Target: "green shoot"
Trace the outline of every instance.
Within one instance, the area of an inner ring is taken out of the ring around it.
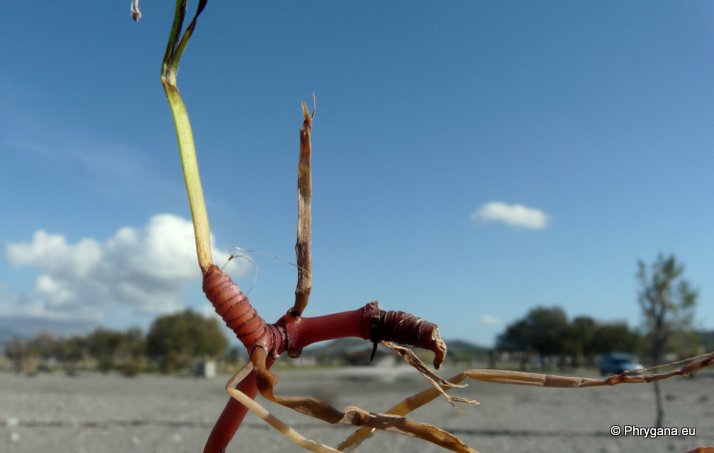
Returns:
[[[207,4],[207,0],[200,0],[195,15],[181,36],[187,5],[187,0],[177,0],[174,18],[165,54],[162,63],[161,80],[172,114],[177,136],[185,183],[193,222],[195,239],[199,266],[205,275],[212,263],[209,221],[201,183],[192,130],[187,110],[178,90],[177,81],[177,75],[179,62],[195,28],[197,19]]]

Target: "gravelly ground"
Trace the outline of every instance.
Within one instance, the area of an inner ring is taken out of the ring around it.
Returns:
[[[113,375],[85,374],[70,378],[60,374],[29,378],[0,373],[0,452],[195,452],[200,451],[214,421],[226,402],[222,378],[206,380],[188,378],[145,376],[129,379]],[[683,452],[702,445],[714,446],[714,375],[703,375],[693,379],[678,378],[662,384],[667,400],[665,425],[696,428],[696,437],[661,437],[654,439],[635,437],[611,437],[610,425],[651,426],[654,414],[653,393],[650,385],[632,385],[590,389],[546,389],[474,383],[463,394],[482,401],[480,407],[464,407],[464,413],[455,412],[445,401],[436,401],[414,413],[414,418],[439,425],[457,434],[473,447],[483,452],[518,451],[588,451],[601,452],[640,451]],[[308,394],[330,399],[338,408],[353,404],[372,410],[382,410],[409,393],[424,388],[419,377],[384,383],[365,378],[348,379],[335,370],[279,371],[281,392],[287,394]],[[261,422],[249,415],[229,451],[270,453],[300,451]],[[270,405],[271,410],[307,436],[334,445],[352,431],[346,427],[333,427]],[[400,435],[380,433],[361,447],[359,451],[436,452],[444,450]]]

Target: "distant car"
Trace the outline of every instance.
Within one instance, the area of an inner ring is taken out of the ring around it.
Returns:
[[[630,355],[615,353],[613,354],[606,354],[602,356],[599,365],[601,375],[606,376],[604,375],[618,374],[627,371],[637,371],[642,370],[645,368],[633,359]]]

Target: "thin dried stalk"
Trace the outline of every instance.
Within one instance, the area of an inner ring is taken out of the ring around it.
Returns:
[[[390,349],[398,355],[409,364],[415,368],[446,400],[454,409],[461,410],[456,407],[455,402],[460,402],[475,405],[479,405],[479,401],[457,397],[453,397],[447,394],[445,389],[456,387],[463,388],[467,385],[460,385],[450,382],[429,369],[416,355],[411,349],[394,344],[394,343],[383,341],[382,344]]]
[[[643,374],[636,374],[627,372],[600,379],[574,377],[496,370],[484,370],[474,369],[465,371],[464,374],[471,379],[494,383],[549,387],[572,388],[579,388],[625,384],[649,383],[663,380],[676,376],[685,376],[693,374],[705,367],[714,365],[714,351],[689,359],[685,365],[667,372]],[[661,365],[654,368],[662,368]]]
[[[311,199],[312,191],[311,168],[311,131],[315,110],[310,114],[305,103],[302,101],[302,109],[304,118],[303,125],[300,131],[300,149],[298,167],[298,215],[297,238],[295,248],[297,261],[298,279],[295,294],[295,305],[288,311],[292,316],[300,317],[308,303],[312,284],[311,239]]]
[[[428,441],[449,450],[461,453],[478,453],[456,436],[436,426],[411,420],[397,415],[376,413],[367,411],[355,406],[347,406],[344,411],[338,410],[326,402],[313,397],[290,397],[275,395],[274,388],[277,383],[277,377],[264,367],[266,356],[265,351],[260,348],[256,348],[251,358],[255,368],[257,384],[262,396],[274,402],[304,414],[314,417],[332,424],[343,424],[368,427],[407,435]]]
[[[432,401],[443,393],[443,389],[438,389],[435,387],[431,387],[402,400],[387,410],[385,413],[403,416]],[[355,448],[371,435],[376,429],[368,427],[363,427],[355,431],[355,432],[339,444],[336,448],[341,451],[351,448]],[[455,386],[461,382],[466,378],[465,374],[461,373],[447,380],[448,382]]]
[[[138,21],[141,19],[142,15],[139,5],[139,0],[132,0],[131,3],[131,16],[134,21]]]
[[[450,378],[448,382],[456,384],[467,378],[491,383],[547,387],[570,388],[581,388],[622,384],[645,383],[655,382],[675,376],[687,376],[697,372],[702,368],[714,365],[714,352],[712,352],[689,359],[650,368],[657,369],[675,364],[685,363],[685,365],[667,372],[644,374],[623,373],[600,379],[573,377],[500,370],[486,370],[474,369],[465,371]],[[435,388],[429,388],[400,401],[385,412],[389,414],[405,415],[427,404],[442,394]],[[371,435],[374,429],[368,428],[361,428],[340,443],[336,448],[340,450],[355,448],[363,441]]]
[[[338,453],[338,450],[305,437],[288,425],[283,422],[254,400],[247,395],[235,388],[237,384],[251,373],[254,369],[253,364],[249,362],[234,375],[227,383],[225,389],[231,396],[248,408],[251,412],[277,430],[291,441],[308,450],[319,453]]]

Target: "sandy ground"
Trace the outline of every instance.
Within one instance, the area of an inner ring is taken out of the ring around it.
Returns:
[[[76,377],[43,374],[30,379],[0,372],[0,451],[9,453],[32,452],[200,452],[209,431],[228,398],[223,391],[224,377],[206,380],[189,378],[144,376],[129,379],[114,375],[82,374]],[[651,427],[654,416],[653,390],[650,385],[632,385],[590,389],[547,389],[475,383],[461,393],[481,401],[481,407],[466,407],[460,414],[441,399],[415,412],[414,418],[439,425],[460,436],[473,447],[483,452],[519,451],[528,452],[579,451],[608,452],[635,451],[684,452],[699,446],[714,446],[714,375],[702,375],[694,379],[679,378],[662,383],[667,400],[665,426],[696,428],[696,436],[663,436],[653,439],[634,436],[612,437],[611,425]],[[399,399],[424,387],[422,378],[405,373],[388,383],[338,370],[279,371],[281,393],[321,396],[341,408],[353,404],[372,410],[383,410]],[[301,451],[250,414],[228,451],[269,453]],[[271,405],[270,409],[305,435],[333,445],[352,432],[348,427],[334,427]],[[359,452],[433,452],[444,451],[432,445],[394,434],[379,433],[360,447]]]

